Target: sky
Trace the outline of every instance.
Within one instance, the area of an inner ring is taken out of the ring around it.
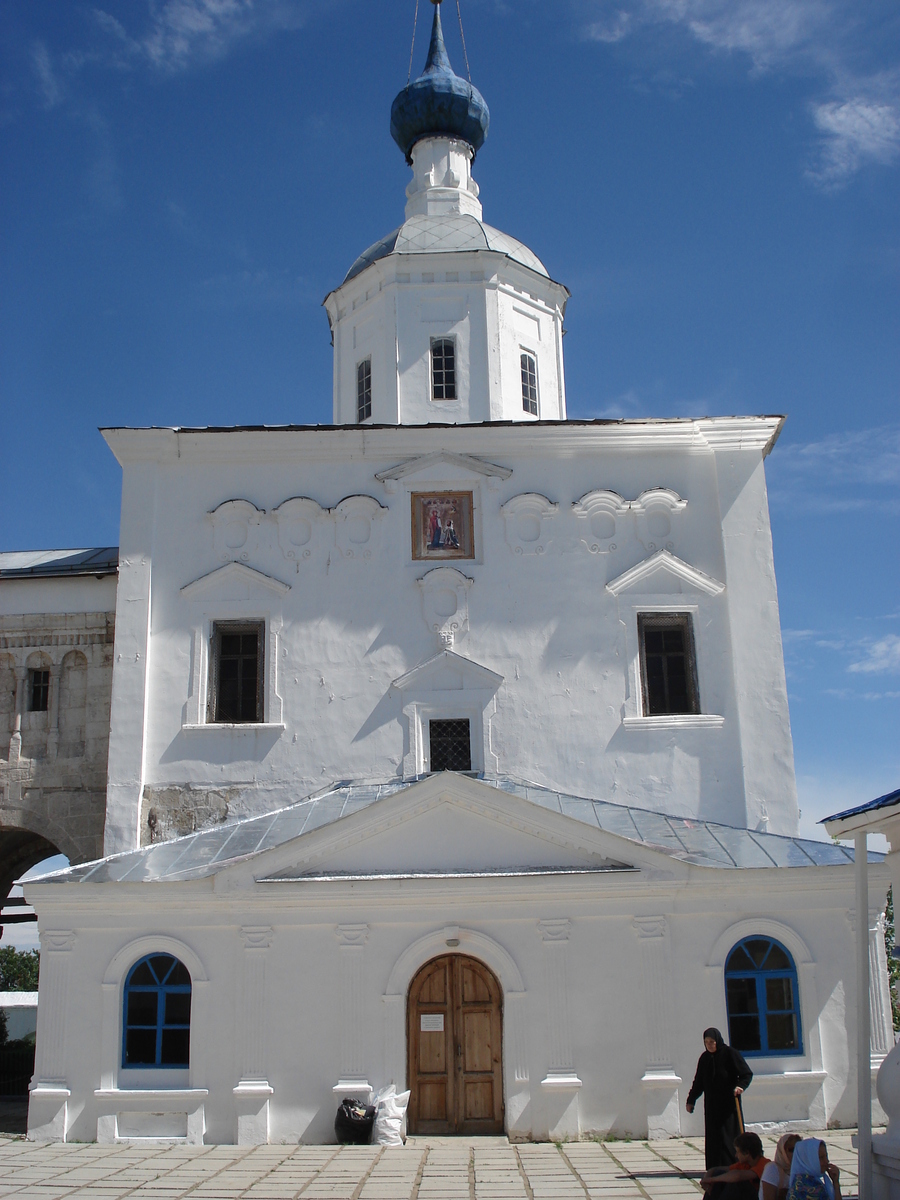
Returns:
[[[785,413],[789,419],[767,467],[803,832],[815,836],[819,817],[900,787],[900,406],[900,5],[886,0],[460,0],[471,79],[491,106],[491,130],[474,166],[487,221],[524,241],[571,290],[565,344],[568,411],[573,418]],[[408,169],[388,133],[390,104],[409,72],[416,0],[5,0],[0,10],[0,403],[4,444],[0,548],[10,550],[117,544],[120,473],[98,426],[316,423],[331,420],[331,346],[322,301],[361,251],[401,222]],[[458,73],[466,70],[455,0],[445,0],[443,14],[449,53]],[[432,8],[419,0],[412,74],[424,65]]]

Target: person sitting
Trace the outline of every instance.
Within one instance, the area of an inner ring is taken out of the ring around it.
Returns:
[[[729,1167],[713,1168],[705,1173],[700,1180],[701,1186],[707,1194],[707,1200],[757,1200],[761,1177],[769,1161],[763,1154],[762,1142],[756,1133],[746,1132],[735,1136],[734,1143],[737,1161]]]
[[[800,1140],[795,1146],[792,1158],[790,1180],[788,1191],[788,1200],[842,1200],[839,1181],[839,1168],[828,1161],[827,1147],[824,1141],[815,1138]]]
[[[773,1161],[768,1164],[762,1174],[760,1192],[762,1200],[786,1200],[790,1180],[791,1164],[794,1147],[801,1139],[799,1134],[785,1134],[778,1140]]]

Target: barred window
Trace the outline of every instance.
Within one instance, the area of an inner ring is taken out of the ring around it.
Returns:
[[[687,613],[642,614],[638,616],[644,716],[699,713],[699,702],[691,615]]]
[[[533,415],[538,416],[538,396],[536,362],[535,357],[527,352],[522,352],[520,356],[522,391],[523,410]]]
[[[357,419],[359,424],[370,418],[372,414],[372,392],[371,369],[371,356],[359,363],[357,369]]]
[[[263,721],[263,667],[264,625],[260,623],[215,623],[211,640],[209,706],[208,720],[213,723],[253,723]]]
[[[436,400],[456,400],[455,362],[455,344],[453,338],[432,339],[431,346],[432,372],[432,399]]]
[[[38,669],[29,671],[29,711],[36,712],[47,712],[49,707],[50,670]]]
[[[429,721],[430,761],[431,772],[448,771],[471,771],[471,748],[470,723],[468,719],[444,719]]]

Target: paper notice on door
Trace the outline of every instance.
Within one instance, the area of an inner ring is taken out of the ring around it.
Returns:
[[[420,1014],[420,1032],[444,1032],[444,1014],[426,1014]]]

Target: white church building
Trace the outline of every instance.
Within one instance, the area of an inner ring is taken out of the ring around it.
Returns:
[[[409,1089],[412,1133],[506,1134],[513,1139],[702,1133],[702,1109],[684,1109],[706,1025],[721,1026],[755,1071],[744,1105],[747,1122],[773,1129],[853,1124],[856,1112],[854,927],[864,919],[870,932],[872,1072],[893,1044],[882,922],[888,872],[873,855],[868,912],[856,913],[852,851],[797,837],[798,811],[764,466],[784,423],[779,416],[617,421],[567,420],[562,335],[568,292],[525,245],[485,223],[472,167],[488,128],[487,105],[447,60],[437,3],[426,71],[395,99],[390,130],[412,167],[403,225],[361,255],[325,302],[334,342],[333,425],[103,431],[123,474],[104,857],[25,885],[41,928],[40,1003],[29,1137],[81,1141],[166,1137],[195,1143],[330,1142],[339,1100],[391,1083]]]

